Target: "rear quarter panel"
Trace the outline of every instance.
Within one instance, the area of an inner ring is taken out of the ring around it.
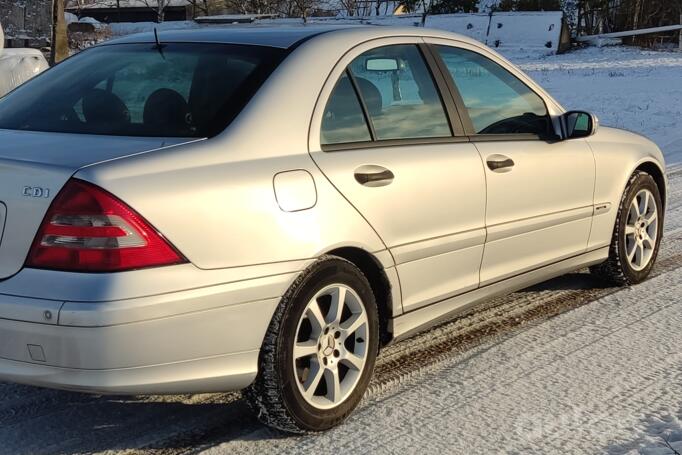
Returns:
[[[301,154],[263,158],[243,156],[237,144],[219,140],[205,142],[158,153],[151,153],[83,169],[76,176],[100,185],[120,198],[136,210],[167,238],[199,269],[217,269],[313,258],[338,246],[354,246],[372,252],[384,250],[384,245],[368,224],[322,175],[304,149]],[[305,170],[312,176],[317,194],[315,206],[305,210],[286,212],[278,204],[272,182],[276,174],[297,169]]]

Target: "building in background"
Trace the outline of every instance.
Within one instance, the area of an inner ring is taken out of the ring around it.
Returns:
[[[0,0],[0,22],[4,30],[4,44],[6,48],[27,47],[39,48],[47,46],[51,40],[52,16],[52,0]]]
[[[159,0],[100,0],[92,3],[73,2],[66,6],[66,11],[80,17],[89,17],[103,23],[180,21],[193,19],[195,0],[161,0],[161,8],[159,8]]]

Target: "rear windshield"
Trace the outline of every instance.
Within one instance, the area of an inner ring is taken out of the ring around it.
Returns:
[[[165,43],[160,50],[150,44],[121,44],[96,47],[78,54],[28,82],[0,100],[0,129],[126,136],[181,137],[211,137],[222,131],[237,115],[285,55],[283,50],[270,47],[193,43]]]

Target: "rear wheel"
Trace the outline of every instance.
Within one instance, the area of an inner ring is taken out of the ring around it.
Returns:
[[[636,171],[630,180],[621,201],[611,244],[608,260],[602,264],[592,267],[591,272],[617,285],[630,285],[640,283],[648,277],[657,257],[662,236],[663,222],[663,206],[659,189],[653,178],[647,173]]]
[[[320,431],[333,427],[345,419],[358,404],[368,385],[374,365],[379,344],[378,314],[374,296],[367,280],[360,270],[351,263],[341,258],[325,257],[305,271],[286,293],[276,311],[265,338],[261,352],[258,377],[246,392],[247,399],[263,423],[290,432]]]

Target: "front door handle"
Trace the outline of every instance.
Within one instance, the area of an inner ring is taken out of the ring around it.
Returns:
[[[394,174],[388,169],[381,166],[373,165],[362,165],[354,171],[354,176],[356,181],[364,186],[373,187],[379,187],[389,185],[395,178]]]
[[[515,164],[513,160],[509,157],[502,155],[496,154],[490,156],[485,160],[490,170],[497,172],[508,172],[512,169]]]

